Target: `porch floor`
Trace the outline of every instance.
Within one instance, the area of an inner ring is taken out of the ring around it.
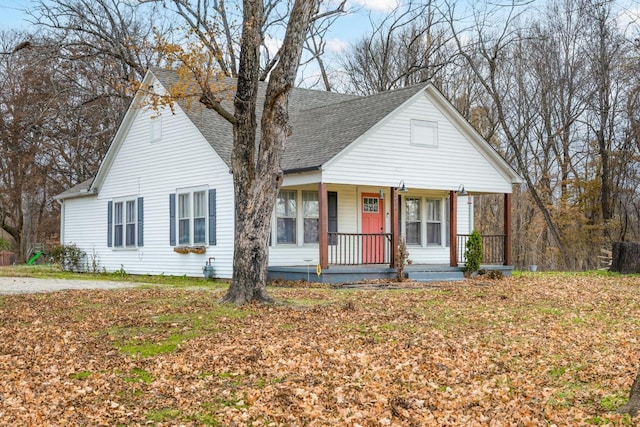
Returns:
[[[321,275],[317,276],[315,266],[311,265],[306,266],[269,266],[267,277],[269,281],[277,280],[294,281],[305,280],[309,282],[334,284],[345,283],[354,283],[373,280],[395,280],[397,270],[386,265],[351,265],[347,266],[339,265],[332,266],[322,271]],[[463,267],[452,267],[447,265],[429,264],[413,264],[405,266],[405,271],[409,279],[418,282],[451,281],[464,281]],[[482,265],[481,269],[502,271],[504,276],[510,276],[514,266],[494,265]]]

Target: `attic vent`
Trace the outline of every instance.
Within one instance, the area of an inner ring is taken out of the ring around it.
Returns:
[[[438,147],[438,123],[434,121],[415,120],[411,120],[411,145],[430,147]]]
[[[154,115],[150,119],[150,142],[158,142],[162,140],[162,117],[159,113]]]

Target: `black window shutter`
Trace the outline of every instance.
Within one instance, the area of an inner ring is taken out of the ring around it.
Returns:
[[[141,247],[144,246],[143,235],[144,237],[144,216],[143,197],[138,197],[137,202],[137,246]]]
[[[169,238],[171,246],[176,246],[176,194],[172,192],[169,196]]]
[[[338,192],[329,191],[327,192],[328,226],[328,232],[338,232]],[[329,244],[336,244],[336,239],[334,235],[329,240]]]
[[[108,229],[107,230],[107,247],[112,247],[113,243],[113,203],[112,201],[108,201],[107,224]]]
[[[216,245],[217,240],[216,237],[216,189],[210,189],[209,192],[209,219],[208,217],[209,223],[209,245]]]

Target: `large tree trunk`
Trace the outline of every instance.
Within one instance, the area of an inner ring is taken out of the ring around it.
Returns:
[[[628,403],[622,407],[618,409],[617,413],[623,413],[630,414],[633,418],[640,413],[640,369],[632,385],[631,389]]]
[[[640,242],[614,242],[612,245],[612,261],[610,271],[626,274],[636,273],[640,273]]]
[[[295,79],[302,51],[302,46],[315,4],[315,0],[296,0],[290,16],[278,63],[271,73],[267,88],[262,117],[259,150],[256,156],[256,113],[259,61],[259,52],[261,41],[260,25],[263,14],[262,0],[244,0],[244,16],[237,90],[235,99],[234,146],[232,158],[232,168],[234,179],[236,224],[233,280],[223,301],[239,304],[255,301],[272,302],[266,290],[266,279],[268,263],[268,244],[271,218],[277,194],[282,184],[283,175],[281,165],[286,139],[290,133],[288,113],[288,95]]]

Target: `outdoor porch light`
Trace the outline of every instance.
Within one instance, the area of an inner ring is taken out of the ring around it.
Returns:
[[[467,196],[468,194],[465,189],[463,184],[460,184],[456,192],[461,196]]]
[[[401,180],[399,184],[399,192],[404,193],[408,192],[408,190],[405,184],[404,180]]]

